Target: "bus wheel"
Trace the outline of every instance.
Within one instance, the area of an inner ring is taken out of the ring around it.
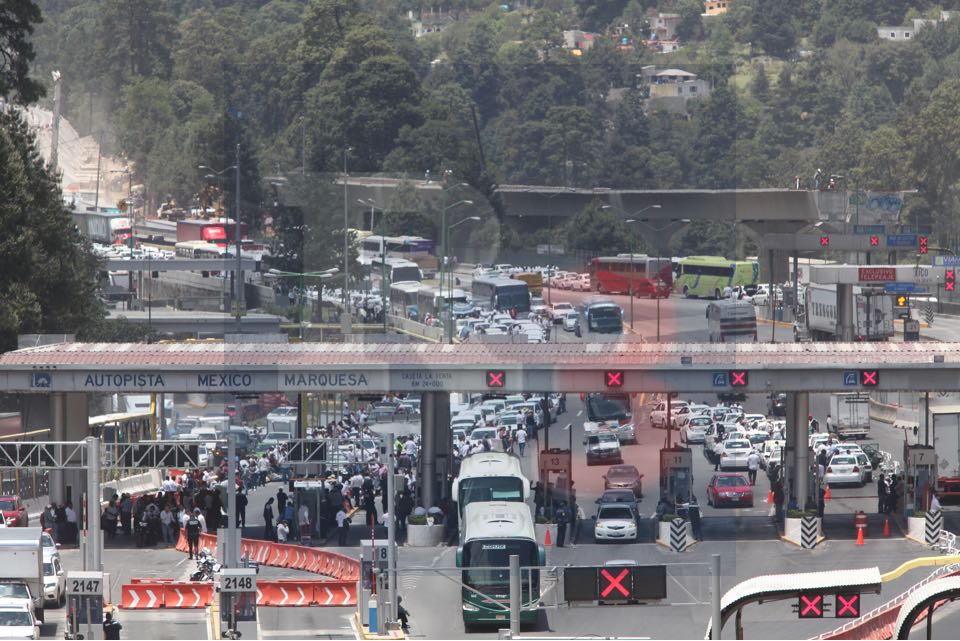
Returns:
[[[690,298],[688,291],[688,287],[686,286],[684,286],[682,292],[683,296],[686,298]]]

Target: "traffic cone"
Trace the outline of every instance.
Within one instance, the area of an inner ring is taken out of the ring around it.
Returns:
[[[883,535],[885,538],[889,538],[891,534],[890,530],[889,517],[886,517],[884,523],[883,531]]]
[[[858,533],[856,545],[859,546],[863,546],[864,544],[864,539],[863,528],[857,528]]]
[[[830,487],[831,486],[827,485],[825,490],[824,499],[825,501],[830,500],[832,499],[831,494]]]
[[[544,546],[552,546],[552,539],[551,534],[549,526],[546,530],[544,541]]]
[[[773,504],[774,500],[774,494],[772,490],[773,489],[769,490],[768,489],[768,493],[766,501],[767,504]]]

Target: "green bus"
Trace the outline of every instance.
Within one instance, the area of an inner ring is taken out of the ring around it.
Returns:
[[[677,267],[679,272],[675,283],[677,288],[686,297],[714,298],[718,299],[722,298],[727,287],[741,286],[746,288],[755,287],[759,279],[759,264],[755,261],[737,261],[718,256],[693,256],[682,259]]]
[[[539,570],[529,570],[545,566],[545,549],[537,543],[531,509],[525,502],[492,502],[474,502],[467,504],[464,510],[464,539],[456,554],[457,566],[462,568],[462,614],[465,628],[478,625],[506,625],[510,622],[509,601],[509,560],[511,555],[518,555],[521,572],[521,602],[520,623],[536,624],[539,614],[540,588]]]

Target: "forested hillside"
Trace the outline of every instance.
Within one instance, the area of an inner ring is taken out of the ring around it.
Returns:
[[[732,0],[727,14],[705,18],[700,0],[554,0],[506,4],[456,0],[434,7],[422,2],[324,0],[40,0],[44,21],[34,33],[35,77],[45,82],[53,68],[64,73],[65,114],[81,132],[105,129],[112,147],[133,159],[151,198],[188,200],[201,187],[196,165],[228,166],[239,141],[248,185],[262,185],[261,176],[298,170],[304,157],[309,171],[337,171],[347,147],[350,172],[383,172],[419,177],[449,173],[487,193],[496,182],[650,189],[790,187],[798,174],[808,188],[817,169],[843,177],[840,187],[921,191],[911,202],[910,217],[953,234],[960,160],[960,19],[941,20],[941,11],[957,9],[960,3],[886,0]],[[645,65],[684,69],[710,82],[710,97],[690,101],[686,115],[645,110],[637,78]],[[678,13],[681,49],[656,54],[643,44],[659,11]],[[933,20],[904,43],[878,39],[877,26],[909,24],[915,17]],[[428,16],[442,9],[450,20],[442,31],[413,38],[409,16]],[[564,47],[563,30],[595,31],[593,46],[581,52]],[[259,188],[246,190],[245,199],[254,205],[264,197]]]

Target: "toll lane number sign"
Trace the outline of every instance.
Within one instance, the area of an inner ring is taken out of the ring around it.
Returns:
[[[85,595],[89,596],[94,595],[99,596],[103,594],[101,578],[70,578],[68,581],[68,593],[74,595]]]
[[[221,590],[224,592],[252,592],[256,591],[256,585],[254,576],[250,575],[242,576],[223,576],[222,581],[222,586]]]

